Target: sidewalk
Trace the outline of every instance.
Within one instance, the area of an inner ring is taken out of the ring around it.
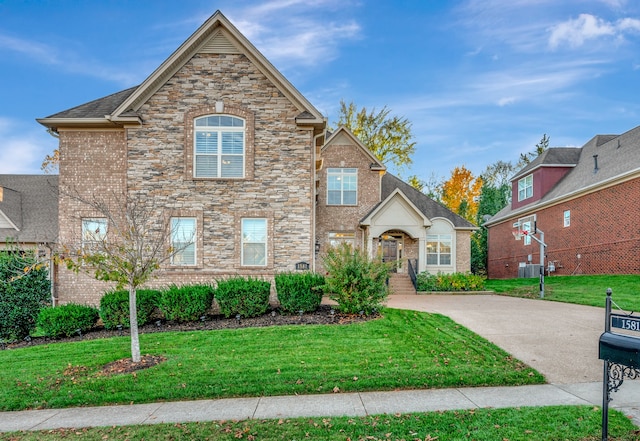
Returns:
[[[602,406],[602,382],[571,384],[552,384],[510,387],[487,387],[333,394],[319,395],[266,397],[174,402],[114,406],[3,412],[0,419],[0,432],[27,430],[41,430],[105,426],[225,420],[268,419],[320,416],[360,416],[414,412],[425,412],[464,409],[562,405],[587,405]],[[640,425],[640,381],[625,381],[619,392],[612,394],[613,400],[609,407],[620,410],[631,417],[636,425]]]

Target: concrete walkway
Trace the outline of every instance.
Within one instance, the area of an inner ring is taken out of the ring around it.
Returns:
[[[82,427],[203,421],[304,417],[315,416],[361,416],[386,413],[425,412],[441,410],[559,405],[602,405],[602,364],[597,355],[598,339],[604,327],[604,309],[491,295],[390,296],[388,306],[443,314],[496,344],[543,374],[550,384],[514,387],[489,387],[293,396],[190,401],[115,406],[41,410],[0,413],[0,432],[23,430],[45,430],[66,427]],[[612,394],[611,408],[617,408],[631,417],[636,425],[640,425],[640,381],[625,380],[619,392]]]
[[[602,405],[602,383],[583,383],[572,385],[539,385],[512,387],[469,388],[335,394],[190,401],[131,405],[9,412],[0,413],[0,432],[27,430],[47,430],[66,427],[71,428],[224,420],[267,419],[320,416],[355,416],[483,408],[497,408],[527,406],[570,405]],[[640,384],[635,382],[627,387],[626,382],[615,398],[615,406],[626,413],[635,406],[637,411]],[[640,423],[640,413],[635,413],[636,423]]]

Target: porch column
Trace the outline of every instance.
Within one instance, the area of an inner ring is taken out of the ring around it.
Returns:
[[[420,273],[425,271],[426,269],[426,237],[419,237],[418,240],[418,248],[419,246],[418,255],[418,272]]]

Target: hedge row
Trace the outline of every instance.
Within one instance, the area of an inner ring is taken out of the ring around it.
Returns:
[[[449,292],[460,291],[480,291],[484,289],[485,277],[468,273],[456,273],[446,274],[442,273],[432,274],[424,272],[417,275],[416,286],[417,284],[417,291],[445,291]]]
[[[222,314],[227,318],[239,316],[245,318],[260,316],[268,311],[271,285],[268,281],[252,278],[235,277],[218,281],[215,289],[212,285],[187,285],[179,287],[175,285],[163,290],[139,289],[136,294],[137,318],[139,327],[148,323],[158,310],[165,320],[181,322],[195,321],[207,314],[215,298]],[[68,304],[53,308],[44,308],[37,319],[40,330],[47,336],[56,338],[80,334],[92,328],[100,316],[106,329],[129,328],[129,292],[125,290],[107,292],[101,299],[99,309],[77,304]],[[276,286],[282,310],[286,313],[310,312],[316,310],[321,303],[324,278],[320,275],[309,273],[287,273],[276,276]]]

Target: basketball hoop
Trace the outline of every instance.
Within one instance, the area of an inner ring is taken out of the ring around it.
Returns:
[[[517,240],[521,240],[524,235],[525,237],[528,233],[528,231],[526,230],[521,230],[517,228],[515,229],[513,229],[512,233],[516,241]]]

